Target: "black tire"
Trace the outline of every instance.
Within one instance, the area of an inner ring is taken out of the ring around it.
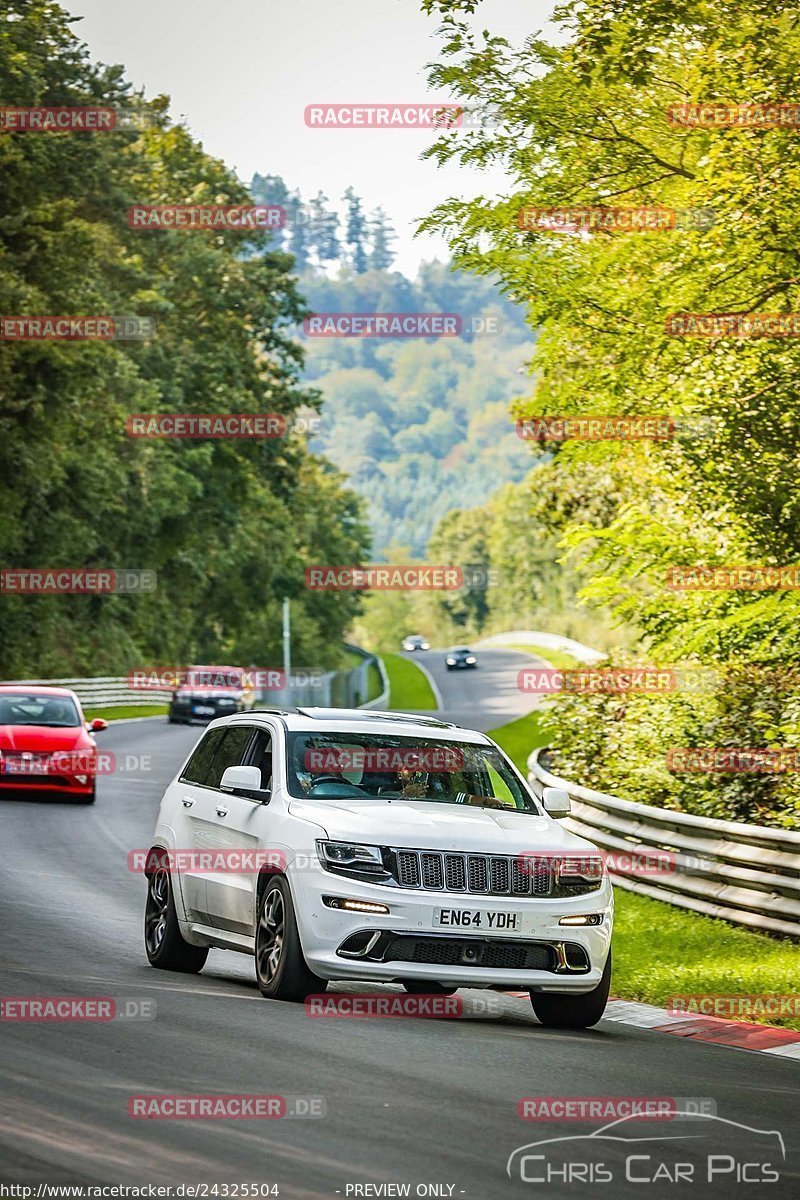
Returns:
[[[456,987],[450,987],[435,981],[402,980],[402,985],[407,993],[414,994],[453,995],[459,989]]]
[[[176,717],[169,713],[168,718],[168,724],[179,724],[184,722],[181,719]]]
[[[583,995],[570,995],[536,992],[529,993],[535,1015],[542,1024],[549,1027],[574,1028],[587,1028],[596,1024],[602,1017],[607,1003],[610,987],[612,967],[612,956],[610,950],[601,979],[595,988]]]
[[[324,992],[328,983],[314,974],[306,963],[301,946],[290,888],[284,876],[276,875],[270,879],[259,902],[256,928],[255,951],[256,977],[261,994],[266,998],[297,1002],[303,1001],[309,995]]]
[[[167,867],[159,866],[148,877],[148,891],[144,923],[145,947],[149,963],[155,968],[187,973],[197,973],[203,968],[208,955],[208,948],[194,946],[186,942],[181,935],[174,903],[172,883]]]

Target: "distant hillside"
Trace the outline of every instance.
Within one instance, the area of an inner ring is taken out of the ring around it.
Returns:
[[[503,300],[489,282],[450,272],[446,265],[426,264],[413,282],[397,272],[371,271],[358,275],[346,270],[334,280],[313,272],[302,275],[300,289],[312,310],[319,312],[458,312],[466,329],[490,326],[499,332],[437,339],[304,338],[307,356],[305,379],[324,393],[322,436],[312,444],[350,475],[353,487],[367,499],[377,558],[390,542],[410,547],[415,555],[422,555],[435,524],[449,510],[482,504],[502,483],[520,480],[531,465],[529,448],[518,439],[508,414],[509,400],[526,389],[520,370],[532,352],[531,338],[515,308]]]
[[[391,543],[407,546],[420,557],[438,520],[450,510],[481,505],[503,483],[520,480],[532,464],[528,446],[518,439],[508,415],[509,400],[528,389],[521,369],[532,353],[534,343],[518,308],[506,301],[489,280],[457,272],[438,262],[425,264],[414,281],[392,270],[394,231],[380,208],[367,216],[361,199],[349,188],[336,207],[321,193],[307,201],[278,176],[255,176],[250,187],[256,201],[284,206],[287,226],[273,237],[274,247],[294,254],[301,292],[314,312],[449,312],[461,316],[463,332],[458,338],[302,338],[308,356],[303,379],[321,390],[324,400],[321,435],[311,443],[351,476],[352,486],[366,499],[377,559]]]

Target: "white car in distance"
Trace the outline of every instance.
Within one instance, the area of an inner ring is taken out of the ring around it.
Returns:
[[[153,967],[199,972],[211,946],[254,955],[258,984],[265,997],[297,1001],[324,990],[328,980],[361,980],[402,984],[409,992],[452,993],[461,986],[528,991],[537,1017],[546,1026],[588,1027],[601,1019],[610,988],[613,893],[602,855],[591,843],[567,831],[558,819],[569,811],[568,795],[548,787],[539,801],[522,775],[488,736],[433,718],[385,712],[304,708],[296,710],[255,710],[213,720],[164,794],[147,865],[146,952]]]

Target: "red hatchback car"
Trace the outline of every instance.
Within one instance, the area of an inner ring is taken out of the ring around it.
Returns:
[[[107,722],[98,718],[87,725],[77,696],[70,689],[19,684],[0,686],[0,792],[53,793],[83,804],[94,803],[96,796],[97,750],[93,734],[107,728]]]

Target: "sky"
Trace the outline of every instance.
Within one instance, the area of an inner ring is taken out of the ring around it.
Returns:
[[[441,168],[418,157],[432,135],[411,129],[312,129],[303,122],[306,105],[321,103],[418,103],[453,99],[427,87],[426,64],[438,57],[437,19],[420,13],[418,0],[307,0],[291,3],[269,0],[138,0],[134,6],[118,0],[61,0],[71,14],[84,18],[74,26],[96,61],[125,65],[127,78],[150,96],[165,93],[172,97],[172,119],[182,119],[207,152],[220,158],[248,184],[254,173],[281,175],[308,200],[321,189],[336,205],[349,184],[363,198],[367,211],[383,206],[398,234],[396,268],[413,275],[420,260],[447,256],[446,245],[438,238],[413,238],[416,221],[449,195],[496,194],[505,190],[501,171],[481,172],[454,165]],[[548,20],[553,0],[484,0],[473,23],[503,35],[516,45],[538,30],[553,34]]]

